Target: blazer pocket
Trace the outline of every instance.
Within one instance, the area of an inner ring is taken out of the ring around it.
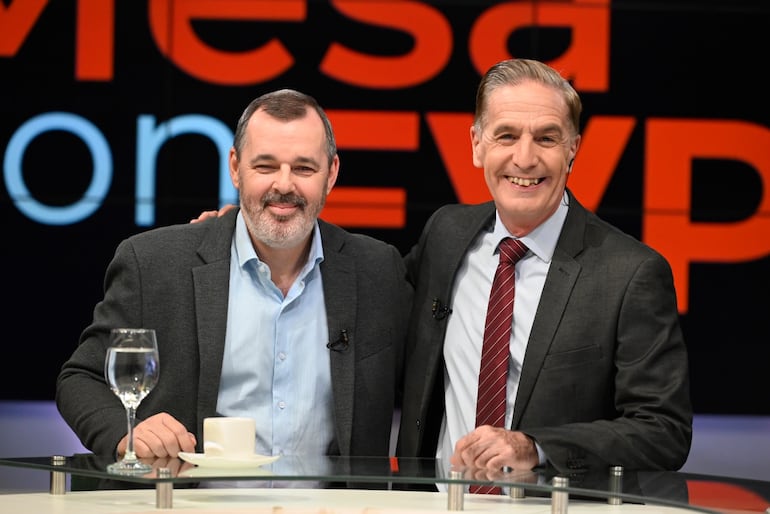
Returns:
[[[566,351],[548,354],[545,359],[543,365],[543,369],[553,369],[577,366],[589,363],[595,363],[603,359],[603,353],[601,347],[594,345],[583,347]]]

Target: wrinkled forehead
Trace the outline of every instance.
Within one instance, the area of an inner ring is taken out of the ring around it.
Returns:
[[[563,97],[555,88],[549,87],[533,81],[528,81],[520,84],[500,86],[489,94],[486,107],[485,126],[490,127],[502,123],[506,124],[527,125],[558,125],[569,128],[569,110]]]

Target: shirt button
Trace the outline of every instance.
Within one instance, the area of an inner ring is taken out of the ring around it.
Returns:
[[[280,401],[278,404],[278,406],[280,409],[284,409],[286,405],[284,401]]]
[[[279,352],[278,356],[280,360],[285,360],[286,358],[286,354],[283,352]]]

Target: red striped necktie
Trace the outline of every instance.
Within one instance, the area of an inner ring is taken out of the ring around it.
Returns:
[[[515,263],[527,253],[527,247],[519,241],[508,237],[502,240],[499,246],[499,262],[492,285],[487,312],[479,376],[476,417],[476,426],[487,425],[503,427],[506,408],[506,391],[508,364],[510,351],[509,347],[513,316],[513,308],[515,285]],[[500,488],[489,486],[471,486],[470,493],[500,494]]]

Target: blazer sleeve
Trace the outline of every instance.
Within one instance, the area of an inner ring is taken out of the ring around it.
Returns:
[[[104,361],[110,328],[118,326],[141,326],[140,319],[141,301],[138,294],[140,290],[139,269],[135,253],[129,241],[123,241],[118,247],[112,260],[108,266],[104,281],[105,297],[95,306],[93,321],[81,334],[79,344],[71,356],[63,365],[57,378],[56,401],[60,414],[78,436],[85,447],[95,453],[107,455],[113,453],[126,431],[126,412],[120,401],[107,385],[104,376]]]
[[[692,410],[689,392],[689,375],[686,348],[680,327],[672,273],[667,261],[657,253],[649,251],[639,261],[619,297],[615,312],[606,313],[604,334],[611,334],[602,349],[610,361],[610,383],[604,385],[593,381],[595,377],[587,376],[581,379],[586,390],[599,392],[593,396],[607,395],[611,415],[573,422],[527,427],[521,429],[536,440],[546,453],[549,463],[562,472],[579,472],[619,465],[627,469],[676,470],[684,464],[690,449],[692,430]],[[554,339],[581,332],[576,328],[584,321],[566,315]],[[600,298],[590,307],[595,313],[583,312],[582,316],[589,319],[604,307]],[[554,359],[545,363],[552,371],[558,364]],[[571,372],[566,363],[560,373],[564,376]],[[551,405],[552,409],[560,409],[558,400]],[[573,296],[581,292],[578,284]]]

